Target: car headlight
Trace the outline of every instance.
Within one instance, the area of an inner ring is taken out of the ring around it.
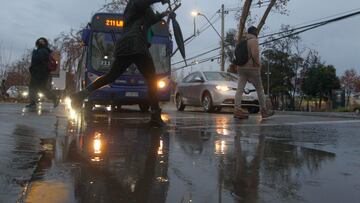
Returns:
[[[24,97],[28,96],[28,91],[27,93],[26,91],[22,93],[23,98]]]
[[[216,85],[216,89],[222,91],[229,91],[230,89],[230,88],[226,86],[222,86],[218,85],[217,87]]]
[[[42,98],[44,96],[43,93],[38,93],[39,98]]]
[[[166,87],[167,85],[165,81],[163,80],[159,80],[157,86],[158,84],[158,88],[162,89]]]

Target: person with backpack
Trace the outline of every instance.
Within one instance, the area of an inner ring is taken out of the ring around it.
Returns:
[[[51,89],[49,84],[50,80],[50,73],[53,68],[53,60],[51,57],[51,52],[52,52],[48,46],[49,45],[47,39],[43,37],[37,39],[35,44],[37,48],[32,52],[31,65],[29,69],[31,77],[29,87],[29,95],[30,103],[25,107],[32,108],[36,107],[38,99],[38,93],[41,91],[46,97],[52,101],[55,109],[59,104],[59,100],[55,93]]]
[[[258,33],[258,29],[253,26],[248,28],[246,37],[236,46],[235,53],[235,57],[234,64],[238,66],[238,72],[239,76],[238,85],[235,98],[235,104],[234,117],[240,119],[245,119],[249,116],[247,111],[241,108],[241,104],[243,92],[247,82],[251,82],[255,87],[257,91],[261,114],[262,118],[265,119],[273,115],[273,112],[271,112],[267,109],[266,100],[266,96],[265,96],[261,78],[261,70],[260,53],[258,39],[257,40]]]

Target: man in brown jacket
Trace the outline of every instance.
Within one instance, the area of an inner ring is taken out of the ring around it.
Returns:
[[[266,104],[266,98],[265,96],[261,78],[261,66],[259,45],[257,37],[258,35],[258,31],[256,27],[252,26],[248,29],[248,32],[246,36],[248,53],[248,60],[245,65],[238,66],[238,73],[239,75],[238,86],[235,98],[235,103],[234,118],[244,119],[249,117],[247,111],[243,110],[241,106],[242,97],[245,86],[248,81],[252,83],[255,87],[257,91],[258,97],[261,113],[263,119],[267,118],[273,115],[273,112],[268,111]]]

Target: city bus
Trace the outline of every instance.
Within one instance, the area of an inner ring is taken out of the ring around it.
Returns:
[[[125,24],[122,14],[106,13],[98,13],[93,16],[91,21],[82,32],[82,40],[84,45],[78,67],[76,73],[76,90],[79,91],[83,89],[92,82],[102,75],[107,73],[110,69],[114,60],[114,56],[115,42],[121,37]],[[133,63],[123,75],[119,77],[116,81],[93,92],[84,102],[84,106],[88,111],[97,105],[103,105],[110,106],[114,109],[120,109],[122,105],[139,105],[141,111],[145,112],[149,110],[148,92],[147,84],[135,65]],[[151,44],[150,51],[153,58],[156,69],[158,88],[158,97],[161,102],[168,102],[170,98],[171,87],[170,87],[172,42],[171,35],[169,31],[169,27],[166,21],[161,21],[149,28],[148,35],[148,39]]]

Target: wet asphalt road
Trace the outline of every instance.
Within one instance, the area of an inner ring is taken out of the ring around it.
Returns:
[[[68,111],[63,105],[54,111],[49,104],[44,104],[41,109],[31,110],[23,110],[21,104],[0,104],[0,202],[90,202],[163,202],[174,203],[197,202],[201,203],[238,202],[360,202],[360,119],[350,114],[305,114],[279,113],[270,120],[260,121],[259,116],[254,115],[248,120],[242,121],[234,120],[229,113],[208,114],[197,111],[176,112],[172,107],[165,107],[163,118],[169,123],[167,129],[153,129],[145,125],[149,115],[133,110],[124,110],[119,113],[113,113],[102,110],[70,117]]]

